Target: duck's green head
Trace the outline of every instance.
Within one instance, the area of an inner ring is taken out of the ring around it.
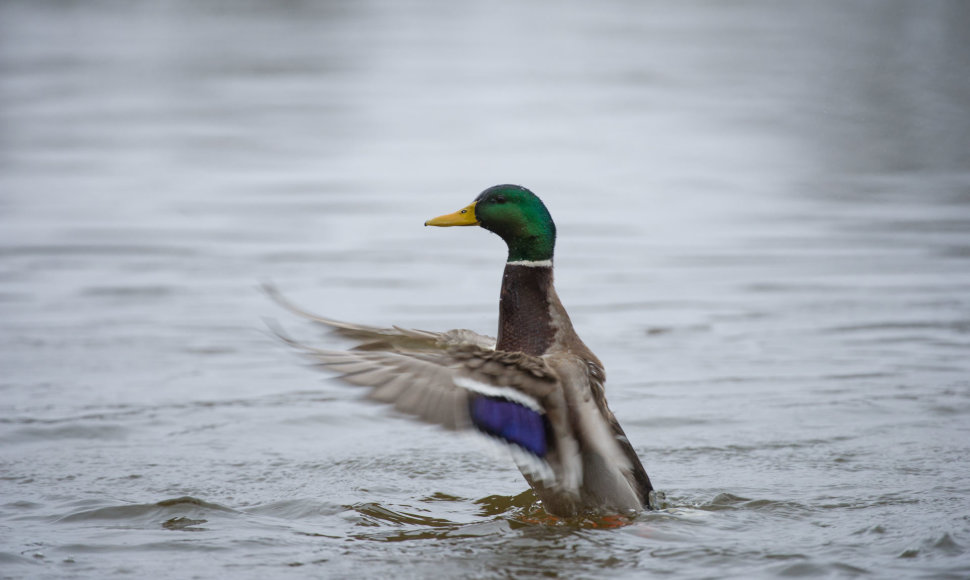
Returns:
[[[509,251],[508,262],[536,262],[552,260],[556,234],[555,225],[543,202],[528,189],[515,185],[497,185],[485,190],[468,206],[454,213],[440,216],[426,221],[425,226],[465,226],[478,225],[498,235],[507,243]]]

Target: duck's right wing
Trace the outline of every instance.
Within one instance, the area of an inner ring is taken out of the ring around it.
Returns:
[[[344,322],[321,316],[307,311],[288,300],[272,284],[264,284],[263,289],[274,301],[287,310],[315,323],[322,325],[344,337],[359,342],[352,350],[405,352],[423,350],[442,350],[469,345],[485,349],[494,349],[496,342],[495,338],[479,334],[467,329],[460,329],[438,332],[403,328],[395,326],[387,328]]]

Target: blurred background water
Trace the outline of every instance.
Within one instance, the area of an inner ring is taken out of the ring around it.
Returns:
[[[497,3],[240,1],[90,2],[6,0],[0,4],[0,577],[430,577],[951,577],[970,577],[970,27],[970,4],[958,1]],[[557,286],[579,332],[608,367],[610,403],[669,505],[617,531],[550,525],[531,520],[532,498],[512,463],[360,400],[360,392],[317,374],[264,333],[263,316],[331,349],[341,344],[281,312],[256,287],[268,279],[311,311],[358,322],[494,333],[504,245],[485,231],[426,230],[423,220],[464,206],[485,186],[520,182],[541,195],[558,223]]]

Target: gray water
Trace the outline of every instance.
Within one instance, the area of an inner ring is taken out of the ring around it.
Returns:
[[[0,3],[0,578],[565,577],[781,577],[970,578],[970,5],[964,2],[464,2],[60,2],[8,0]],[[616,530],[543,520],[513,464],[467,439],[398,416],[310,367],[267,334],[264,317],[327,349],[344,344],[280,310],[257,287],[271,280],[294,302],[337,319],[440,330],[458,327],[494,334],[504,245],[484,230],[422,228],[424,219],[461,208],[486,186],[507,182],[525,184],[544,198],[558,224],[557,287],[582,337],[607,365],[610,402],[667,504]]]

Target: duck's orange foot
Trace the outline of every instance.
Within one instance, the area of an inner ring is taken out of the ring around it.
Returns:
[[[593,516],[580,516],[565,518],[552,515],[542,511],[537,511],[530,514],[516,517],[515,521],[521,524],[530,525],[555,526],[553,527],[568,526],[590,529],[613,529],[627,526],[634,523],[634,517],[616,514]]]
[[[634,522],[634,518],[629,516],[617,514],[598,516],[584,518],[581,526],[585,528],[602,529],[613,529],[623,527],[630,525]]]

